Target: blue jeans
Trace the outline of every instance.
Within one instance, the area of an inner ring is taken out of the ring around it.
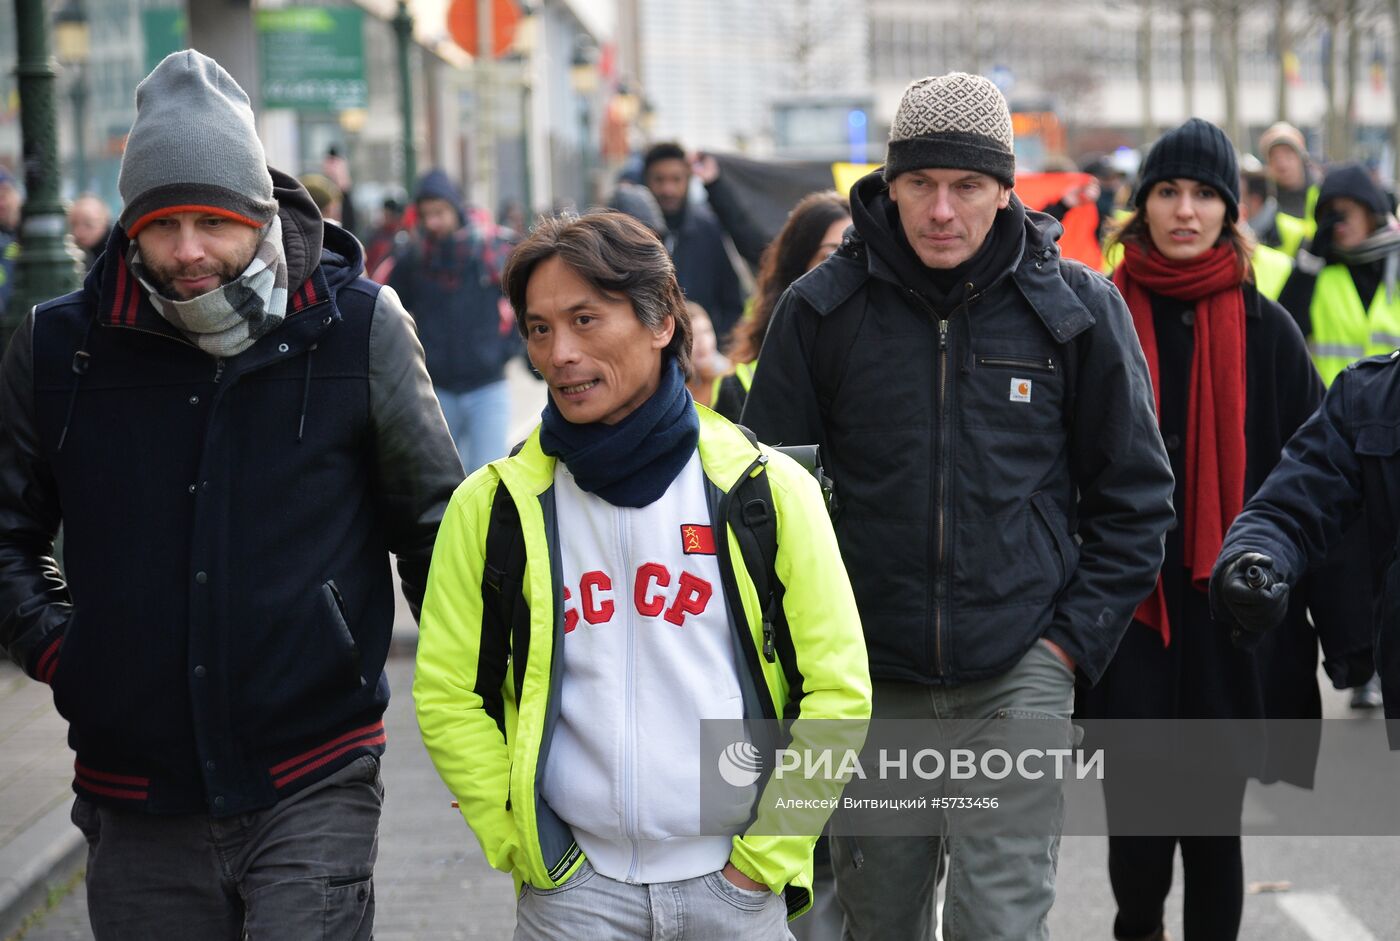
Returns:
[[[457,447],[464,470],[468,474],[490,462],[506,455],[510,405],[508,381],[502,380],[465,392],[454,392],[440,388],[435,388],[448,428]]]
[[[755,891],[738,887],[717,872],[682,881],[641,885],[619,882],[597,873],[586,860],[577,873],[559,888],[542,890],[526,885],[517,905],[517,925],[513,941],[634,941],[638,939],[678,941],[791,941],[786,922],[786,903],[773,891]]]

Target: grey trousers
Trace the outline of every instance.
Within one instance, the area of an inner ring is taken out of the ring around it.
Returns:
[[[210,941],[308,941],[362,941],[372,938],[374,911],[373,871],[383,793],[377,758],[364,756],[327,778],[263,811],[227,818],[196,816],[161,817],[109,810],[78,797],[71,816],[88,840],[87,890],[90,922],[97,941],[184,941],[195,938]]]
[[[737,941],[791,941],[786,925],[786,906],[781,897],[769,891],[755,891],[737,887],[718,872],[682,881],[641,885],[620,882],[598,874],[586,860],[575,876],[557,889],[541,890],[526,885],[517,904],[517,924],[513,941]]]
[[[1001,809],[1033,824],[998,833],[993,816],[961,828],[955,816],[946,836],[833,837],[832,846],[838,897],[845,914],[846,941],[927,941],[932,937],[939,856],[947,849],[949,864],[942,925],[942,941],[1042,941],[1049,938],[1047,917],[1052,905],[1064,800],[1058,785],[1003,792]],[[958,687],[928,687],[917,684],[876,681],[873,694],[873,719],[976,720],[998,718],[1052,718],[1067,723],[1073,708],[1073,675],[1044,643],[1036,643],[1012,669],[998,677]]]

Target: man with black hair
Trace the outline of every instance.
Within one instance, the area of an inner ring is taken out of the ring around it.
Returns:
[[[543,220],[512,255],[504,281],[530,360],[550,388],[541,423],[511,456],[476,471],[453,497],[436,547],[417,654],[414,693],[425,746],[492,866],[513,874],[518,891],[516,941],[564,938],[789,941],[786,922],[812,906],[813,846],[827,813],[775,829],[764,807],[782,806],[783,780],[742,785],[706,811],[703,723],[786,718],[793,750],[814,743],[807,729],[854,726],[862,737],[869,712],[869,679],[855,604],[818,485],[804,468],[693,401],[684,383],[692,347],[689,311],[662,243],[639,220],[615,211]],[[771,521],[771,555],[751,550],[764,520]],[[834,797],[840,782],[811,785]]]
[[[396,254],[387,282],[400,296],[417,323],[434,389],[467,473],[506,453],[510,403],[509,385],[504,374],[506,364],[520,349],[519,340],[512,329],[501,285],[501,273],[511,246],[497,235],[469,222],[462,194],[444,171],[435,169],[422,176],[415,195],[420,230]]]
[[[678,280],[686,298],[700,305],[709,313],[717,334],[724,337],[742,315],[744,300],[738,277],[730,260],[724,239],[724,229],[708,205],[689,202],[688,197],[692,168],[686,153],[676,142],[654,144],[646,153],[643,163],[643,182],[651,191],[664,216],[666,227],[664,242],[673,259]]]

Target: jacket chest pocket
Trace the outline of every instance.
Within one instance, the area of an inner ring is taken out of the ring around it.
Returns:
[[[1062,365],[1058,357],[1044,350],[1010,347],[1000,344],[974,349],[965,363],[963,389],[963,419],[966,426],[1014,430],[1032,434],[1062,431],[1062,408],[1064,381]]]

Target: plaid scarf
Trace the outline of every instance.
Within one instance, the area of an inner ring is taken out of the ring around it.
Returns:
[[[238,278],[214,290],[189,300],[176,300],[164,296],[153,285],[141,258],[136,240],[131,240],[127,260],[130,268],[147,292],[154,308],[192,342],[208,354],[218,357],[234,356],[248,349],[261,337],[275,329],[284,320],[288,303],[288,277],[280,217],[275,216],[265,228],[253,260]]]

